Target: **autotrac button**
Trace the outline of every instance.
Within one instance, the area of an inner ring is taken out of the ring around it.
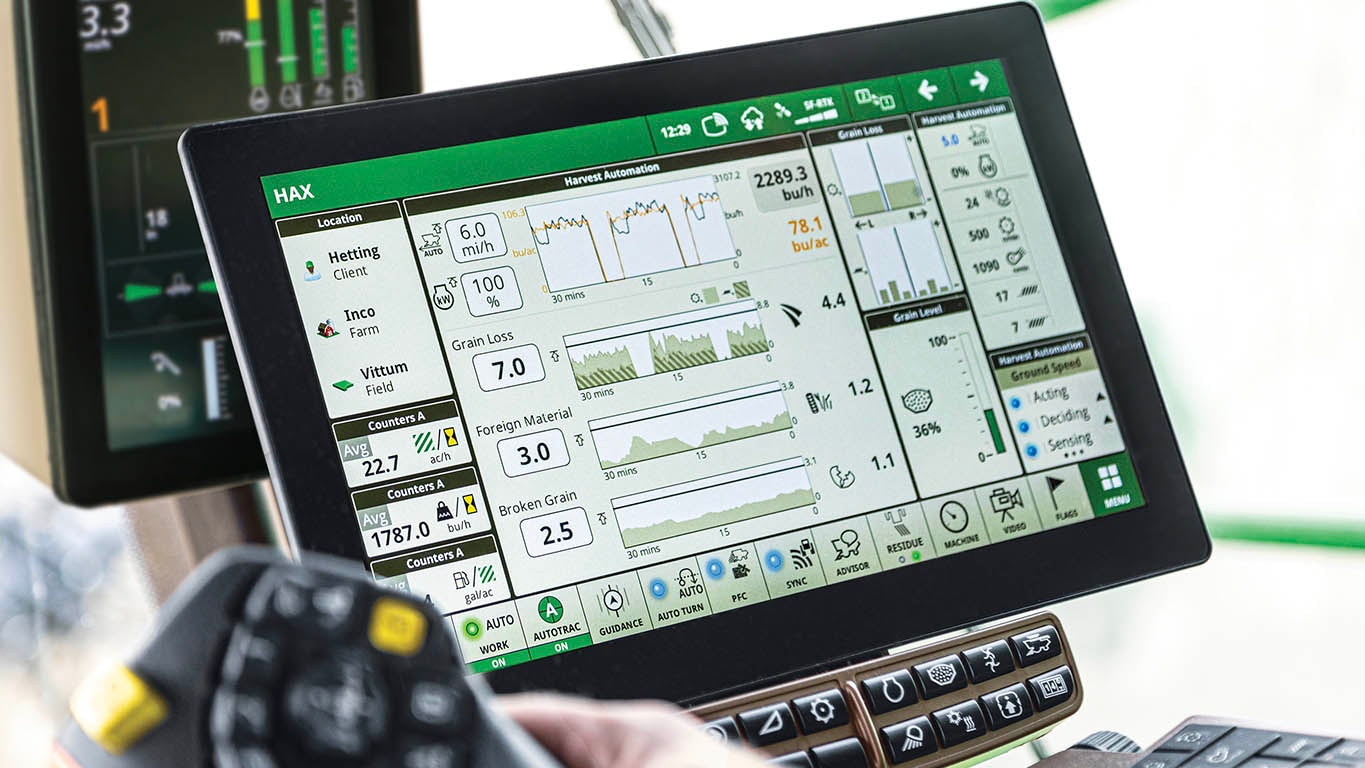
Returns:
[[[971,700],[944,710],[935,711],[932,715],[938,733],[944,746],[951,747],[985,735],[987,731],[985,716],[975,700]]]
[[[967,650],[963,654],[972,683],[982,683],[1009,673],[1016,669],[1008,644],[1002,640],[979,647]]]
[[[811,750],[817,768],[869,768],[870,763],[861,742],[855,738],[851,738],[815,747]]]
[[[939,749],[929,719],[923,715],[912,720],[881,728],[881,735],[889,757],[893,764],[906,763],[934,753]]]
[[[848,724],[849,720],[848,711],[842,693],[835,688],[823,692],[797,699],[793,703],[795,707],[802,731],[807,734],[811,734]]]
[[[999,730],[1025,719],[1033,714],[1033,708],[1027,691],[1022,684],[1017,684],[983,696],[981,700],[991,730]]]
[[[785,702],[774,705],[742,713],[738,716],[744,732],[750,744],[761,747],[794,738],[798,735],[795,723],[790,709]]]
[[[1206,748],[1185,764],[1185,768],[1235,768],[1279,738],[1279,734],[1270,732],[1244,728],[1238,728]]]
[[[1183,728],[1164,743],[1157,747],[1157,751],[1168,751],[1194,753],[1200,750],[1216,741],[1231,730],[1231,726],[1192,724]]]
[[[864,680],[860,683],[871,712],[875,715],[879,715],[914,704],[918,700],[911,674],[904,669]]]
[[[1074,679],[1069,667],[1063,666],[1039,676],[1029,679],[1027,683],[1031,692],[1038,711],[1043,711],[1062,704],[1069,700],[1072,696],[1074,691]]]
[[[810,756],[803,752],[797,752],[778,757],[769,761],[769,765],[783,766],[785,768],[814,768]]]
[[[1062,649],[1059,635],[1055,627],[1050,625],[1035,630],[1019,634],[1011,637],[1010,642],[1023,667],[1027,667],[1058,656],[1062,654]]]
[[[735,746],[739,744],[741,737],[738,726],[733,717],[725,717],[707,722],[702,726],[704,733],[719,743]]]
[[[921,689],[926,699],[932,698],[966,688],[968,684],[966,673],[961,661],[955,654],[914,666],[913,671],[920,684]]]

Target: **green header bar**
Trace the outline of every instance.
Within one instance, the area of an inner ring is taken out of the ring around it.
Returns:
[[[653,115],[263,177],[262,184],[273,219],[284,218],[679,152],[711,147],[1000,97],[1009,93],[1000,61],[992,60],[953,67],[806,90]]]

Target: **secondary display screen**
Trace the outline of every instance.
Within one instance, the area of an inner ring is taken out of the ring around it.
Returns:
[[[78,4],[82,87],[85,103],[95,237],[94,266],[100,298],[100,328],[102,363],[96,375],[102,376],[109,450],[121,450],[252,428],[252,422],[212,276],[177,153],[177,138],[192,124],[366,99],[372,79],[369,0],[84,0]]]
[[[1136,508],[1145,505],[1016,114],[1002,61],[985,62],[262,178],[311,351],[323,395],[369,568],[378,581],[424,596],[448,615],[469,667],[482,672],[542,658]]]

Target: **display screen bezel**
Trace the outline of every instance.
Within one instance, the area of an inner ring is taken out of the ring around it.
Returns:
[[[96,237],[90,178],[85,96],[82,91],[78,3],[20,0],[15,8],[31,251],[38,310],[53,488],[62,499],[86,507],[196,489],[242,483],[264,477],[265,467],[260,444],[251,426],[212,436],[119,450],[109,448],[102,365],[100,283],[94,266]],[[378,97],[413,94],[421,90],[416,0],[385,2],[373,22]]]
[[[1024,133],[1148,504],[1141,509],[756,605],[491,673],[496,689],[554,688],[607,697],[661,697],[686,704],[866,658],[895,645],[1202,562],[1210,546],[1113,253],[1035,9],[1018,4],[908,22],[370,105],[195,129],[181,143],[195,191],[255,412],[266,439],[268,460],[295,547],[362,560],[365,554],[319,390],[273,222],[260,184],[263,176],[718,103],[744,98],[995,58],[1003,60]]]

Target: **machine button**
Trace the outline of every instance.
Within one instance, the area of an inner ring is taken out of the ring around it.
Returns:
[[[270,698],[266,695],[254,692],[236,692],[229,690],[220,690],[215,694],[211,707],[209,722],[211,736],[216,744],[248,744],[265,742],[271,737],[274,718]]]
[[[400,768],[463,768],[466,761],[462,759],[462,752],[453,745],[440,743],[424,743],[422,744],[410,745],[402,749],[397,764]]]
[[[869,768],[870,764],[862,743],[857,738],[850,738],[839,741],[814,747],[811,751],[817,768]]]
[[[86,735],[112,756],[121,754],[134,745],[169,716],[169,708],[165,699],[149,684],[126,666],[119,665],[87,679],[75,692],[70,703],[70,710],[75,721]]]
[[[1060,638],[1055,627],[1050,625],[1035,630],[1019,634],[1011,637],[1010,642],[1022,666],[1026,667],[1062,655],[1062,650]]]
[[[963,652],[968,672],[973,683],[982,683],[1009,673],[1016,669],[1008,644],[1002,640]]]
[[[1321,755],[1317,759],[1323,761],[1329,761],[1335,763],[1365,763],[1365,741],[1347,740],[1340,743]]]
[[[1189,755],[1185,753],[1156,751],[1136,763],[1132,768],[1175,768],[1188,759]]]
[[[1262,756],[1276,757],[1297,760],[1311,759],[1336,742],[1337,738],[1292,734],[1284,734],[1276,741],[1261,751]]]
[[[803,752],[797,752],[775,758],[768,761],[768,765],[782,766],[785,768],[814,768],[810,756]]]
[[[1028,692],[1022,684],[1017,684],[983,696],[981,700],[991,730],[1000,730],[1030,717],[1034,713]]]
[[[795,738],[798,734],[791,710],[785,702],[774,705],[742,713],[738,716],[744,732],[750,744],[760,747]]]
[[[226,682],[235,684],[239,683],[270,684],[276,680],[281,670],[281,643],[276,639],[254,631],[244,626],[238,626],[233,632],[226,651],[222,667],[222,679]]]
[[[1280,737],[1275,733],[1243,728],[1238,728],[1206,748],[1185,764],[1185,768],[1235,768]]]
[[[1192,724],[1183,728],[1164,743],[1157,748],[1158,751],[1184,752],[1189,753],[1197,752],[1216,741],[1231,730],[1230,726]]]
[[[846,704],[842,693],[836,689],[831,690],[800,698],[793,702],[802,731],[807,734],[811,734],[848,724],[849,716]]]
[[[875,716],[915,704],[918,700],[912,676],[908,671],[903,669],[886,674],[862,680],[860,684],[870,710]]]
[[[1043,711],[1062,704],[1071,699],[1074,693],[1074,678],[1068,666],[1063,666],[1028,680],[1027,684],[1031,691],[1038,711]]]
[[[985,735],[987,731],[985,716],[980,707],[974,699],[943,710],[932,713],[933,720],[944,747],[952,747]]]
[[[887,749],[888,756],[893,764],[906,763],[934,753],[939,749],[928,717],[921,716],[895,725],[883,727],[881,731],[883,742]]]
[[[918,680],[925,699],[929,699],[966,688],[968,684],[966,673],[961,660],[955,655],[951,655],[913,666],[914,675]]]
[[[738,727],[733,717],[725,717],[707,722],[703,726],[703,732],[718,742],[732,746],[739,745],[741,737]]]
[[[398,656],[409,657],[416,655],[422,648],[427,634],[428,626],[426,617],[415,607],[397,598],[381,597],[375,603],[372,609],[369,626],[369,638],[371,645],[378,650]]]

